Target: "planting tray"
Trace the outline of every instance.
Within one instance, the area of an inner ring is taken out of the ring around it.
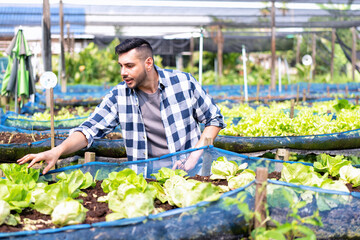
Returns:
[[[224,203],[227,198],[237,198],[239,193],[246,196],[244,201],[253,211],[255,198],[255,180],[246,186],[224,193],[219,200],[212,202],[202,202],[188,207],[175,209],[160,213],[142,217],[90,224],[73,225],[60,228],[10,233],[0,233],[0,239],[117,239],[230,239],[235,237],[240,238],[248,235],[248,223],[240,216],[241,212],[235,204],[229,206]],[[285,196],[290,194],[294,201],[304,201],[306,195],[307,202],[306,206],[300,209],[298,214],[304,217],[309,216],[318,210],[325,226],[319,227],[308,226],[316,233],[318,239],[344,239],[360,237],[360,213],[359,209],[360,203],[359,194],[327,190],[314,187],[301,186],[273,180],[267,180],[267,198],[270,216],[281,223],[288,221],[285,217],[288,211],[289,204],[284,202]],[[157,158],[141,161],[117,163],[105,163],[95,162],[58,169],[41,176],[44,180],[54,180],[56,175],[61,172],[69,172],[79,169],[84,172],[90,172],[94,177],[97,173],[97,180],[105,179],[109,173],[129,168],[135,170],[138,174],[142,173],[146,178],[152,178],[151,173],[156,173],[162,167],[172,167],[175,162],[188,156],[192,151],[203,151],[200,161],[189,173],[190,176],[199,175],[206,176],[210,175],[211,163],[221,156],[225,156],[229,160],[235,161],[239,164],[248,163],[248,169],[255,170],[260,167],[266,167],[269,173],[281,167],[284,162],[280,160],[273,160],[262,158],[250,157],[211,146],[183,151]]]

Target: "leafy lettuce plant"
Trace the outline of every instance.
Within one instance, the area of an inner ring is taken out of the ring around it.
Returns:
[[[188,173],[180,169],[173,170],[169,168],[163,167],[157,172],[159,173],[154,173],[150,175],[153,176],[154,176],[158,182],[162,185],[166,182],[166,180],[175,175],[182,176],[180,177],[185,177],[187,174]]]
[[[9,204],[5,201],[4,200],[0,200],[0,226],[3,224],[11,225],[14,226],[18,224],[18,221],[16,217],[12,214],[10,212],[11,209]]]
[[[4,173],[5,175],[8,180],[15,184],[19,184],[21,185],[28,190],[34,189],[39,178],[40,173],[40,169],[28,168],[28,164],[25,164],[21,165],[14,163],[10,163],[12,164],[2,164],[1,163],[0,168]]]
[[[254,171],[247,169],[248,165],[247,163],[244,163],[238,166],[238,164],[234,161],[228,161],[226,157],[222,156],[222,157],[217,158],[217,160],[212,163],[211,170],[212,174],[209,179],[226,179],[228,182],[228,187],[231,189],[235,189],[244,186],[254,180],[255,180],[255,175],[256,175]]]
[[[220,192],[220,188],[210,183],[204,183],[194,180],[187,180],[180,176],[174,175],[164,183],[164,191],[166,195],[168,201],[170,205],[174,205],[178,207],[186,207],[197,203],[201,201],[214,201],[219,199],[221,195]]]
[[[299,185],[312,186],[316,187],[320,187],[322,182],[326,179],[328,178],[328,174],[326,172],[322,177],[319,173],[315,172],[313,167],[311,166],[304,165],[300,163],[292,163],[294,164],[287,163],[283,163],[283,168],[281,172],[281,176],[280,181],[283,181]]]
[[[90,173],[83,174],[79,169],[68,174],[63,172],[56,177],[60,180],[54,184],[46,185],[48,184],[39,185],[37,189],[32,192],[33,205],[32,207],[36,210],[44,214],[51,214],[56,206],[65,200],[69,198],[74,199],[80,196],[80,194],[85,195],[80,189],[84,189],[91,186],[93,186],[97,183],[94,182]]]
[[[79,201],[69,198],[68,199],[61,201],[54,209],[51,214],[52,221],[55,225],[60,226],[79,224],[80,224],[85,220],[87,209],[83,207],[81,203]]]
[[[292,164],[284,162],[280,181],[283,181],[295,184],[322,188],[325,189],[338,191],[349,192],[348,188],[346,186],[343,182],[339,181],[335,181],[329,178],[328,177],[328,173],[325,173],[323,177],[319,173],[315,172],[313,167],[304,165],[300,163],[294,163]],[[344,204],[348,201],[348,197],[345,195],[327,195],[316,193],[314,195],[316,199],[316,203],[320,211],[324,211],[336,207],[340,204]],[[302,196],[308,203],[312,201],[312,197],[308,193],[306,199],[302,194]]]
[[[9,204],[10,208],[10,210],[14,210],[19,213],[22,212],[22,209],[30,206],[31,202],[31,191],[27,190],[27,188],[20,184],[16,184],[6,179],[1,179],[0,182],[0,200],[4,200],[5,201]]]
[[[344,160],[344,158],[342,155],[338,155],[334,157],[331,156],[327,154],[321,154],[317,156],[317,162],[314,162],[314,169],[319,172],[328,172],[331,176],[335,177],[339,176],[339,171],[342,167],[347,165],[351,165],[351,161]]]
[[[142,174],[138,175],[136,173],[134,170],[127,168],[123,170],[118,172],[113,172],[109,173],[108,178],[104,179],[101,186],[104,192],[108,193],[114,190],[117,190],[120,184],[127,183],[129,183],[139,187],[142,188],[146,187],[146,181],[143,177]]]
[[[108,193],[107,197],[98,198],[98,201],[108,202],[109,208],[114,212],[107,215],[105,220],[110,221],[125,218],[129,218],[149,215],[154,209],[154,200],[157,195],[157,189],[152,185],[147,183],[142,174],[137,175],[132,169],[125,169],[119,172],[113,172],[109,174],[108,178],[103,181],[102,185],[103,191]]]
[[[339,170],[340,180],[345,182],[347,183],[351,183],[353,186],[354,187],[360,186],[360,169],[356,168],[351,165],[345,165]]]

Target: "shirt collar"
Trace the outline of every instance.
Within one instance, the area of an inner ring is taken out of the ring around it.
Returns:
[[[154,65],[159,77],[159,84],[158,86],[160,90],[163,90],[166,86],[167,88],[167,82],[165,77],[164,70],[161,68],[155,65]]]

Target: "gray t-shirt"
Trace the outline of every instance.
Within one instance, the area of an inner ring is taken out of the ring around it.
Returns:
[[[147,137],[148,151],[148,158],[159,157],[169,153],[168,147],[167,140],[163,123],[161,119],[160,110],[160,92],[159,88],[155,93],[151,94],[146,93],[138,89],[137,89],[136,93],[137,93],[139,100],[140,107],[145,127]]]

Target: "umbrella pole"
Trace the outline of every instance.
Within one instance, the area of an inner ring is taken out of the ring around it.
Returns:
[[[17,101],[18,101],[18,95],[17,97],[18,91],[17,86],[17,82],[16,80],[15,87],[15,100],[14,98],[15,102],[15,113],[19,114],[17,113],[19,113]]]

